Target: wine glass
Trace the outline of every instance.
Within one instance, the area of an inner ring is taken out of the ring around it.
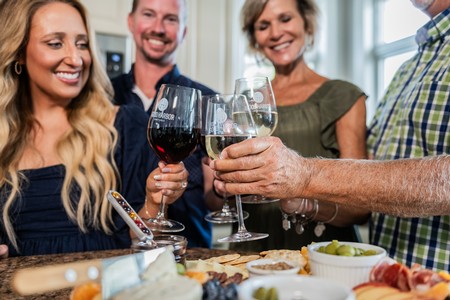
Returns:
[[[256,130],[251,112],[245,96],[241,95],[236,95],[230,98],[216,97],[210,98],[207,103],[207,113],[205,119],[205,130],[206,128],[205,143],[206,149],[208,154],[211,159],[220,159],[220,154],[224,148],[230,145],[256,136]],[[236,205],[238,216],[238,232],[226,237],[218,239],[218,242],[241,242],[261,239],[269,236],[265,233],[258,233],[248,232],[245,227],[241,199],[241,195],[235,195],[236,201]]]
[[[147,134],[149,143],[151,147],[162,161],[171,164],[178,163],[189,156],[196,148],[199,139],[201,128],[201,112],[200,108],[201,92],[196,89],[180,86],[168,84],[163,84],[158,93],[153,106],[149,121]],[[184,230],[184,225],[177,221],[165,219],[165,205],[164,194],[161,199],[159,212],[155,218],[146,219],[147,224],[153,231],[162,232],[178,232]]]
[[[224,203],[221,210],[213,211],[209,213],[205,216],[205,220],[212,223],[222,224],[238,222],[238,215],[235,209],[230,207],[229,200],[226,194],[224,194],[223,199]],[[210,95],[202,96],[202,107],[205,117],[207,114],[207,104],[210,98],[215,98],[218,100],[221,98],[226,98],[222,101],[231,101],[234,96],[233,94],[214,94]],[[206,153],[207,153],[205,142],[206,130],[206,122],[203,122],[202,129],[202,133],[200,141],[201,146]],[[249,216],[248,212],[243,211],[243,217],[245,221]]]
[[[259,137],[270,136],[276,128],[278,121],[278,116],[276,102],[271,85],[271,83],[268,77],[252,77],[248,78],[240,78],[235,81],[235,94],[242,94],[246,96],[251,110],[257,131],[257,136]],[[247,195],[242,197],[242,203],[257,204],[268,203],[278,201],[280,199],[269,198],[259,195]]]

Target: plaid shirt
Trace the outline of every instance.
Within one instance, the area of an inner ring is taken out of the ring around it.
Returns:
[[[450,7],[417,31],[416,38],[419,48],[417,54],[402,65],[395,75],[384,97],[378,107],[373,121],[369,129],[368,138],[368,149],[375,159],[386,160],[405,158],[415,158],[446,153],[450,154],[450,45]],[[370,239],[373,244],[379,245],[387,250],[390,257],[409,266],[415,262],[429,269],[450,271],[450,215],[421,218],[401,218],[373,212],[370,227]]]

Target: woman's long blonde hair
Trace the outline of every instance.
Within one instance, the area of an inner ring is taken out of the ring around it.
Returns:
[[[117,139],[117,132],[113,125],[115,111],[111,101],[113,93],[111,84],[97,57],[94,44],[95,39],[89,27],[87,13],[82,4],[76,0],[4,0],[0,1],[0,82],[0,181],[2,222],[11,244],[19,251],[17,238],[10,215],[13,202],[20,200],[21,184],[27,178],[17,169],[25,148],[31,144],[30,136],[34,127],[38,124],[33,115],[28,77],[25,66],[21,71],[16,64],[24,54],[29,38],[32,17],[39,8],[51,2],[62,2],[72,6],[78,10],[90,35],[90,52],[92,59],[89,79],[80,93],[67,108],[68,120],[72,128],[59,140],[56,150],[66,170],[65,177],[61,193],[63,205],[70,219],[77,224],[84,233],[90,228],[101,229],[111,234],[111,209],[105,196],[107,191],[116,188],[118,177],[113,155]],[[80,199],[71,199],[71,192],[75,185],[80,189]]]

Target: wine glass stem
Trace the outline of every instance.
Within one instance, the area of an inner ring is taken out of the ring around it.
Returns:
[[[230,209],[229,202],[228,198],[226,194],[224,194],[223,197],[224,203],[222,208],[222,212],[225,214],[229,214],[230,213]]]
[[[156,217],[157,220],[161,220],[161,221],[166,219],[165,216],[165,204],[164,195],[162,195],[161,198],[159,210]]]
[[[241,195],[237,195],[239,194],[235,195],[236,201],[236,206],[238,217],[238,234],[243,234],[247,233],[247,230],[244,223],[243,212],[241,199]]]

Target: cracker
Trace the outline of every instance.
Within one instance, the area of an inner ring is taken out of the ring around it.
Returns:
[[[244,271],[248,270],[246,268],[246,263],[243,263],[235,265],[232,266],[238,268],[242,270],[241,272]]]
[[[239,258],[240,256],[240,254],[236,254],[238,253],[234,254],[228,254],[220,256],[215,257],[211,257],[211,258],[204,260],[207,262],[212,262],[221,263],[221,264],[235,260]]]
[[[255,259],[259,259],[262,257],[259,255],[243,255],[245,256],[240,256],[240,257],[234,260],[228,262],[227,264],[234,265],[244,264],[250,261],[257,260]]]
[[[299,263],[301,268],[305,266],[307,262],[305,258],[302,254],[300,250],[292,250],[282,249],[280,250],[271,250],[260,252],[260,254],[266,258],[285,260],[292,261]]]

